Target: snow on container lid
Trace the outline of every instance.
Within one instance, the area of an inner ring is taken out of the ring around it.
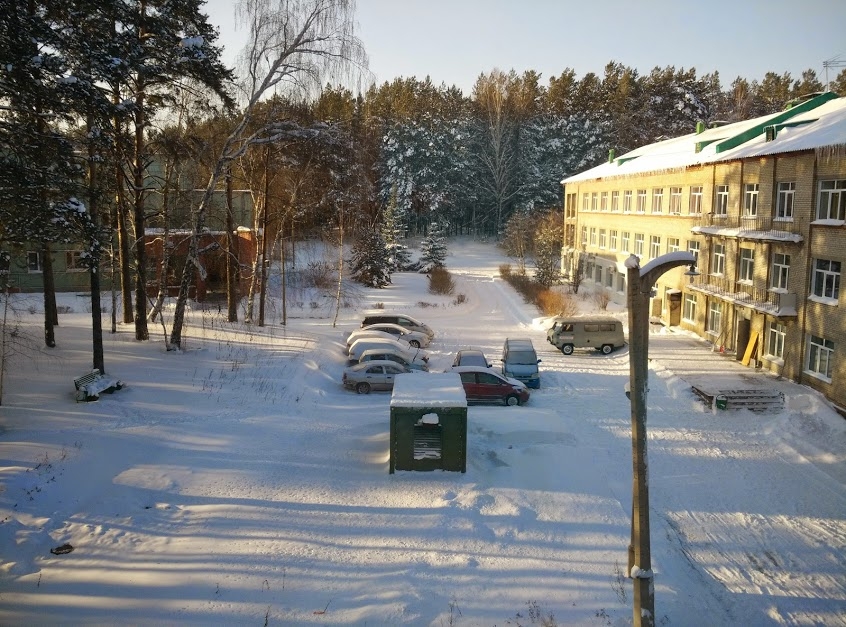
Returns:
[[[467,407],[466,395],[459,374],[455,372],[445,373],[405,373],[396,376],[390,406],[395,407]]]

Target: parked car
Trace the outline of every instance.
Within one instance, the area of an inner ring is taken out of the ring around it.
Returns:
[[[458,366],[451,369],[459,373],[466,396],[468,402],[503,402],[508,406],[518,405],[528,402],[530,395],[528,388],[521,382],[515,379],[505,377],[484,367],[476,366]]]
[[[553,325],[547,330],[547,341],[559,349],[566,355],[571,355],[576,348],[592,348],[600,351],[604,354],[610,354],[613,350],[625,346],[625,340],[622,323],[610,316],[596,317],[558,317],[553,320]]]
[[[409,343],[398,340],[396,336],[382,331],[362,329],[361,330],[355,331],[349,334],[346,339],[346,344],[344,350],[345,354],[349,354],[349,350],[352,344],[358,340],[371,338],[374,339],[383,339],[394,340],[402,342],[407,346],[410,347]]]
[[[368,394],[372,391],[381,390],[393,390],[394,380],[397,375],[410,372],[410,370],[393,361],[378,360],[360,363],[345,369],[342,376],[342,382],[345,388],[353,389],[359,394]]]
[[[530,339],[524,338],[507,338],[504,343],[502,355],[502,374],[507,377],[512,377],[524,383],[530,388],[540,388],[540,377],[538,364],[541,363]]]
[[[375,324],[382,323],[387,323],[396,324],[405,328],[425,333],[431,340],[434,336],[434,332],[429,326],[410,316],[402,314],[378,313],[380,314],[370,314],[365,316],[361,323],[362,328]]]
[[[349,345],[359,337],[363,337],[375,332],[388,334],[399,341],[406,341],[411,346],[417,348],[429,346],[430,341],[430,337],[425,333],[391,323],[377,323],[363,328],[352,333],[348,336],[347,343]]]
[[[361,354],[366,350],[373,349],[392,349],[403,354],[407,354],[411,360],[418,358],[428,362],[428,353],[422,349],[417,349],[410,347],[407,343],[398,341],[393,339],[370,337],[364,337],[357,340],[350,345],[348,356],[351,361],[356,362],[360,361]]]
[[[478,366],[487,368],[491,368],[492,364],[487,359],[483,352],[478,349],[465,348],[458,351],[454,359],[452,366]]]
[[[428,371],[429,369],[427,361],[421,358],[416,358],[412,357],[406,352],[400,352],[390,348],[378,349],[364,350],[359,359],[359,363],[363,363],[367,361],[380,361],[385,360],[395,362],[411,370],[418,371]]]

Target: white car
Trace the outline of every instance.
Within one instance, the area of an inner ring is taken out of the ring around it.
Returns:
[[[376,330],[367,331],[362,329],[363,330],[351,332],[346,339],[346,344],[344,350],[345,354],[349,354],[349,349],[353,343],[359,340],[368,338],[397,340],[397,337],[388,333]]]
[[[428,352],[410,347],[407,343],[392,339],[371,337],[365,337],[357,340],[350,345],[348,356],[350,361],[354,362],[358,362],[363,352],[370,349],[393,349],[409,356],[412,360],[416,358],[428,360]]]
[[[392,348],[378,348],[366,350],[362,353],[359,359],[359,363],[376,360],[381,361],[393,361],[413,371],[428,371],[429,367],[427,362],[428,358],[414,357],[407,352],[403,351],[398,351]]]
[[[432,339],[424,332],[407,328],[397,324],[389,323],[377,323],[362,328],[350,334],[347,340],[348,345],[360,337],[363,337],[370,333],[377,332],[390,334],[395,339],[408,342],[409,345],[415,348],[427,347]]]

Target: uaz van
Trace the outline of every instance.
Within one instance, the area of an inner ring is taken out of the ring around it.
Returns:
[[[593,348],[607,355],[616,349],[625,345],[625,340],[622,323],[617,319],[610,317],[593,317],[573,318],[561,317],[555,318],[552,326],[547,331],[547,341],[559,349],[566,355],[571,355],[576,348]]]
[[[538,365],[541,361],[538,357],[530,339],[523,338],[509,338],[504,342],[502,357],[502,375],[516,379],[528,387],[536,389],[540,387],[540,378]]]

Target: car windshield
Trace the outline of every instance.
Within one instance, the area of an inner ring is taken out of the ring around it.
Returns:
[[[537,363],[537,358],[534,352],[530,351],[510,351],[508,362],[519,365],[533,365]]]

